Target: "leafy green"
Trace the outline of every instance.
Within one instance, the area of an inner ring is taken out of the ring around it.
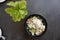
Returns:
[[[20,9],[26,9],[26,2],[24,1],[19,2],[20,5],[19,6]]]
[[[15,4],[14,6],[15,3],[11,1],[12,2],[7,3],[8,6],[13,6],[14,8]]]
[[[18,1],[14,2],[12,1],[6,4],[9,6],[12,6],[10,8],[6,8],[5,10],[7,14],[9,14],[12,18],[14,22],[18,22],[25,18],[25,17],[28,13],[26,8],[27,2],[24,0],[20,0],[22,1]]]

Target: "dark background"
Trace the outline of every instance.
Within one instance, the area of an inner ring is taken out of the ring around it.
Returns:
[[[48,27],[46,33],[42,36],[37,39],[40,40],[60,40],[60,0],[27,0],[27,9],[29,13],[28,16],[32,14],[39,14],[43,16],[46,20],[48,24]],[[4,11],[4,9],[8,7],[6,4],[6,3],[10,1],[8,0],[6,0],[8,1],[2,4],[0,4],[0,26],[3,30],[4,34],[2,35],[5,35],[6,39],[7,40],[33,40],[33,39],[28,37],[25,35],[24,26],[23,27],[24,23],[23,25],[24,21],[23,19],[21,22],[14,23],[9,15],[5,13],[7,12]],[[35,40],[37,40],[36,38]],[[15,0],[13,0],[13,1],[14,1]]]

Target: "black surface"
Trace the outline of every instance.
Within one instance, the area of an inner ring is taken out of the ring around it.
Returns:
[[[39,14],[43,16],[47,21],[48,25],[47,31],[43,36],[38,38],[38,40],[60,40],[60,30],[59,32],[60,28],[60,0],[27,0],[28,6],[27,4],[27,8],[29,13],[28,15],[33,14]],[[6,6],[6,3],[4,3],[3,6],[0,7],[0,25],[2,29],[3,27],[4,35],[6,36],[6,40],[33,40],[33,39],[28,37],[25,35],[24,26],[23,27],[24,20],[22,20],[22,21],[18,23],[14,23],[9,15],[5,13],[4,9],[9,6]],[[35,40],[36,40],[36,39],[35,38]]]

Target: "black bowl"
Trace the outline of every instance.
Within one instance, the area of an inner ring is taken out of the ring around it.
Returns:
[[[33,14],[29,16],[25,19],[24,26],[26,35],[33,37],[37,37],[41,36],[46,32],[47,28],[47,23],[44,17],[38,14]],[[37,36],[37,35],[32,36],[32,35],[27,28],[28,27],[26,23],[27,19],[31,18],[32,17],[35,16],[43,20],[43,24],[45,25],[45,31],[41,33],[43,34],[41,34]]]

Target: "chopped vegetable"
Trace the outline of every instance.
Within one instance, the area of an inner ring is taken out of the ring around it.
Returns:
[[[7,14],[9,14],[12,18],[14,22],[18,22],[25,18],[25,17],[28,13],[26,8],[27,4],[28,3],[24,0],[20,0],[22,1],[18,1],[14,2],[12,1],[6,4],[9,6],[12,6],[10,8],[6,8],[5,10]]]
[[[39,35],[43,33],[41,32],[44,32],[45,28],[45,25],[43,25],[42,19],[38,19],[38,17],[34,16],[28,19],[27,20],[26,22],[28,27],[27,28],[29,31],[29,33],[30,31],[33,36],[35,35]]]

